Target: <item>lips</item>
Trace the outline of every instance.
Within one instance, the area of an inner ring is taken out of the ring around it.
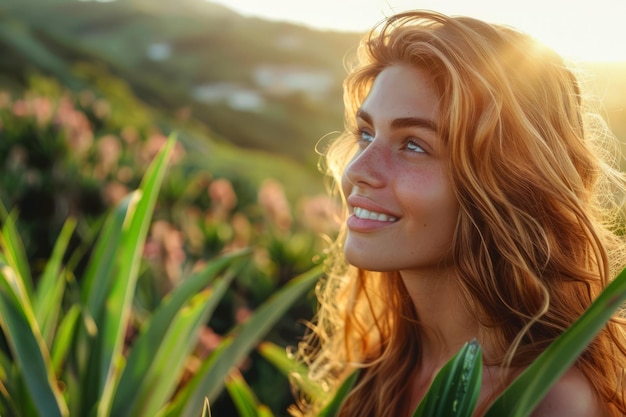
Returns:
[[[398,220],[401,216],[394,214],[367,198],[357,195],[353,195],[348,198],[348,203],[352,210],[353,216],[359,219],[366,220],[375,220],[375,221],[392,223]]]

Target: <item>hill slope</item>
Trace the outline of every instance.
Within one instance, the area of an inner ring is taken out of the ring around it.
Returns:
[[[202,0],[120,0],[109,2],[66,0],[4,0],[0,8],[0,43],[6,51],[0,61],[0,84],[17,85],[28,67],[45,70],[69,85],[80,84],[72,72],[75,62],[90,62],[127,81],[137,95],[151,105],[171,114],[182,110],[210,128],[213,133],[236,145],[281,154],[313,166],[317,158],[313,150],[316,142],[325,135],[342,128],[341,82],[344,76],[343,58],[358,42],[359,34],[317,31],[295,25],[244,17],[220,5]],[[626,63],[588,66],[595,79],[592,85],[603,102],[612,127],[619,136],[626,138],[626,87],[623,76],[626,72]]]
[[[14,38],[21,38],[26,26],[41,49],[28,57],[31,65],[44,66],[69,83],[72,62],[85,60],[105,63],[111,73],[127,80],[140,97],[164,110],[171,111],[186,107],[201,121],[209,125],[214,132],[238,145],[281,153],[302,161],[312,159],[314,143],[328,132],[341,129],[341,81],[344,75],[343,56],[358,41],[358,35],[316,31],[294,25],[270,22],[241,16],[221,6],[201,0],[183,0],[175,2],[160,0],[120,0],[108,3],[62,0],[56,0],[44,3],[34,0],[8,0],[0,9],[5,28],[13,27]]]

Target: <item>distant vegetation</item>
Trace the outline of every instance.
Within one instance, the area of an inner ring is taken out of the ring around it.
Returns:
[[[202,0],[183,0],[174,2],[162,0],[120,0],[108,3],[73,1],[8,0],[0,8],[0,16],[3,28],[0,32],[0,41],[10,54],[3,56],[0,66],[8,85],[23,85],[24,70],[30,68],[52,73],[66,82],[78,84],[73,66],[77,62],[94,62],[104,71],[126,80],[138,97],[161,110],[172,113],[180,111],[209,126],[214,133],[237,145],[283,154],[313,165],[315,161],[313,150],[315,142],[329,132],[341,130],[341,82],[344,76],[343,57],[357,42],[358,34],[320,32],[297,26],[242,17],[224,7]],[[193,99],[194,90],[200,87],[227,83],[235,91],[245,91],[257,93],[264,103],[260,108],[249,110],[238,110],[229,106],[228,97],[199,101]],[[306,85],[308,77],[326,77],[328,82],[322,91],[315,95]],[[261,86],[258,71],[261,67],[275,72],[274,79]],[[295,75],[287,80],[286,72]],[[304,80],[293,80],[298,76]]]
[[[213,135],[244,148],[259,149],[288,156],[311,167],[315,165],[314,145],[325,134],[342,129],[341,83],[345,74],[344,58],[357,44],[360,34],[318,31],[295,25],[243,17],[224,7],[204,0],[119,0],[112,2],[65,0],[4,0],[0,6],[0,44],[3,48],[3,56],[0,60],[0,83],[17,88],[23,86],[28,69],[43,71],[61,79],[66,84],[80,85],[73,66],[78,62],[89,62],[98,66],[100,70],[125,80],[140,99],[169,114],[182,114],[209,127]],[[626,83],[623,76],[626,72],[626,63],[585,65],[591,72],[613,128],[619,136],[626,137]],[[263,104],[242,109],[231,98],[254,93]],[[327,77],[327,84],[317,89],[314,77]],[[200,90],[213,87],[211,98]],[[265,69],[265,79],[261,81],[260,69]]]

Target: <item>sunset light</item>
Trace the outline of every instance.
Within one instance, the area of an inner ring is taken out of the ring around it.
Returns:
[[[434,10],[453,15],[466,15],[497,23],[505,24],[528,32],[566,57],[578,61],[626,61],[626,27],[624,20],[626,5],[622,0],[600,0],[577,2],[566,0],[529,0],[522,2],[505,2],[494,0],[370,0],[366,2],[355,0],[318,0],[311,2],[297,2],[285,0],[216,0],[244,15],[257,16],[268,19],[288,21],[321,29],[348,31],[365,31],[383,18],[396,12],[419,8]]]
[[[0,0],[0,416],[103,417],[116,416],[320,417],[324,415],[393,417],[415,415],[467,417],[552,415],[626,417],[626,324],[622,307],[626,302],[626,0]]]

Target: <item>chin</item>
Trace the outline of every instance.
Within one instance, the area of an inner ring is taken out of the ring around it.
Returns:
[[[366,257],[359,254],[358,256],[348,253],[344,253],[344,257],[347,263],[357,268],[369,271],[376,272],[391,272],[397,270],[382,262],[378,262],[370,257]]]

